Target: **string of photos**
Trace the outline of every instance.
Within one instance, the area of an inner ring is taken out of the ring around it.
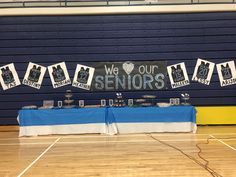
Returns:
[[[46,72],[48,70],[50,78],[53,88],[58,88],[70,84],[74,87],[87,90],[101,90],[105,91],[128,90],[158,90],[167,88],[167,74],[168,74],[172,90],[173,89],[186,86],[190,84],[190,82],[185,64],[184,62],[178,63],[173,65],[167,66],[166,62],[160,61],[128,61],[124,62],[95,62],[89,66],[77,64],[73,79],[71,82],[65,62],[56,63],[47,67],[35,63],[29,62],[29,63],[23,79],[21,83],[36,89],[40,89]],[[216,67],[221,87],[236,84],[236,72],[234,60],[216,64],[199,58],[196,63],[193,75],[191,80],[201,84],[210,85],[215,65]],[[0,67],[0,81],[3,91],[17,86],[21,84],[13,62],[11,63]]]

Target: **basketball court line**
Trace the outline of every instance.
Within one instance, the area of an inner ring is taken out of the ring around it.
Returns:
[[[90,141],[86,141],[82,140],[84,141],[70,141],[62,142],[58,141],[57,144],[88,144],[111,143],[137,143],[150,142],[154,142],[154,140],[110,140]],[[23,143],[0,143],[0,146],[8,146],[25,145],[47,145],[52,143],[50,142],[27,142]],[[182,142],[199,141],[206,141],[207,138],[202,138],[200,139],[176,139],[172,140],[168,139],[161,139],[161,141],[170,142]],[[227,141],[236,141],[236,139],[234,138],[230,139],[227,139]],[[220,141],[216,138],[214,138],[213,141]],[[62,138],[64,137],[57,138],[61,140],[64,139]]]
[[[35,143],[31,142],[33,143],[30,142],[28,143],[0,143],[0,146],[12,146],[27,145],[47,145],[53,143],[51,142],[37,142]]]
[[[16,139],[21,140],[29,140],[38,139],[36,140],[43,139],[55,139],[60,137],[61,138],[63,137],[64,139],[71,138],[71,139],[74,138],[74,139],[79,138],[86,138],[84,137],[92,138],[101,137],[99,138],[106,137],[139,137],[146,136],[146,134],[127,134],[109,135],[105,135],[101,134],[97,135],[89,135],[77,134],[75,135],[46,135],[45,137],[41,136],[26,137],[8,138],[0,138],[0,142],[2,140],[12,140]],[[203,134],[185,133],[152,133],[152,135],[159,136],[187,136],[192,135],[196,136],[201,135],[210,135],[208,134]],[[212,135],[236,135],[236,133],[215,133]]]
[[[60,144],[96,144],[113,143],[137,143],[150,142],[152,143],[156,141],[150,140],[136,140],[124,141],[120,140],[122,141],[106,140],[102,140],[104,141],[75,141],[61,142],[57,142],[58,146]],[[38,142],[36,143],[8,143],[0,144],[0,146],[8,146],[13,145],[11,146],[26,145],[40,145],[51,144],[50,142],[48,143],[42,143]]]
[[[48,137],[37,136],[35,137],[25,137],[11,138],[0,138],[0,142],[2,140],[15,140],[13,139],[22,140],[32,140],[30,139],[34,140],[32,139],[38,139],[36,140],[41,139],[56,139],[60,137],[63,137],[61,136],[52,136],[48,135]]]
[[[209,136],[215,139],[221,143],[235,151],[236,151],[236,149],[233,147],[229,145],[223,141],[217,138],[212,135]]]
[[[34,165],[41,157],[55,145],[60,139],[59,137],[58,139],[53,142],[47,149],[36,158],[33,162],[20,173],[17,177],[21,177],[24,173]]]
[[[72,138],[70,139],[75,138],[75,139],[78,138],[83,138],[87,137],[91,138],[96,137],[144,137],[147,135],[145,134],[125,134],[109,135],[81,135],[77,134],[79,135],[75,135],[63,136],[63,138]],[[210,134],[198,134],[186,132],[187,133],[178,133],[180,132],[173,133],[161,132],[159,133],[152,133],[152,135],[159,136],[187,136],[192,135],[196,136],[201,135],[199,136],[204,135],[210,136],[208,135]],[[236,133],[214,133],[214,135],[236,135]],[[149,134],[148,132],[147,134]]]

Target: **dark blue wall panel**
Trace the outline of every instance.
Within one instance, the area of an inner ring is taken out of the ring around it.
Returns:
[[[168,65],[184,61],[191,79],[196,61],[198,57],[217,63],[233,60],[236,61],[236,13],[232,12],[225,13],[204,13],[182,14],[123,15],[74,16],[42,16],[8,17],[0,17],[0,66],[13,62],[19,75],[22,80],[29,61],[46,66],[65,60],[71,79],[75,71],[76,63],[87,64],[98,61],[152,60],[167,61]],[[56,89],[52,88],[48,73],[46,73],[43,85],[40,90],[35,89],[22,85],[6,91],[0,90],[0,124],[16,124],[17,111],[23,106],[33,104],[38,106],[42,106],[42,100],[46,99],[63,100],[65,91],[70,88],[74,93],[75,100],[85,99],[86,103],[97,104],[101,98],[114,98],[115,94],[111,92],[95,92],[93,93],[69,86]],[[181,93],[188,92],[191,96],[191,101],[193,105],[204,105],[208,106],[219,105],[236,105],[236,85],[221,88],[216,70],[215,68],[211,84],[208,86],[193,82],[188,86],[176,89],[171,89],[168,81],[168,90],[143,92],[142,90],[135,92],[124,92],[124,98],[138,98],[145,94],[155,94],[160,101],[166,101],[171,97],[179,97]]]

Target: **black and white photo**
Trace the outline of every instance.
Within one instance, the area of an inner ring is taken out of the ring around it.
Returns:
[[[0,80],[3,90],[7,90],[11,88],[15,87],[21,84],[17,73],[15,69],[15,67],[13,63],[0,67]]]
[[[26,72],[22,83],[25,85],[27,85],[34,88],[39,89],[40,89],[42,84],[43,78],[45,74],[46,70],[46,67],[33,63],[30,62],[28,65],[27,71]]]
[[[181,63],[180,63],[173,65],[168,66],[167,69],[169,77],[171,83],[171,87],[174,88],[182,87],[190,84],[187,72],[185,65],[185,63],[183,62]]]
[[[95,68],[79,64],[77,64],[77,65],[73,81],[72,86],[83,89],[88,90],[90,90],[93,77],[95,69]]]
[[[215,64],[215,63],[210,62],[206,60],[200,59],[200,57],[197,61],[193,75],[192,80],[207,85],[211,84],[210,83],[214,68]]]
[[[67,69],[65,62],[60,62],[62,63],[53,64],[55,65],[48,66],[48,70],[53,87],[54,88],[56,88],[71,84],[71,82]]]
[[[232,61],[224,62],[225,63],[220,63],[216,65],[219,78],[221,87],[227,86],[230,85],[236,84],[236,74],[235,63],[232,59]]]

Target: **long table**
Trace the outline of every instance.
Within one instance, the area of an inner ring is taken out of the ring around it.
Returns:
[[[163,108],[157,107],[116,107],[94,108],[84,108],[62,109],[34,110],[20,110],[18,116],[20,128],[19,136],[35,136],[39,135],[62,134],[83,134],[92,133],[111,134],[133,133],[156,132],[196,132],[196,112],[194,106],[172,106]]]

